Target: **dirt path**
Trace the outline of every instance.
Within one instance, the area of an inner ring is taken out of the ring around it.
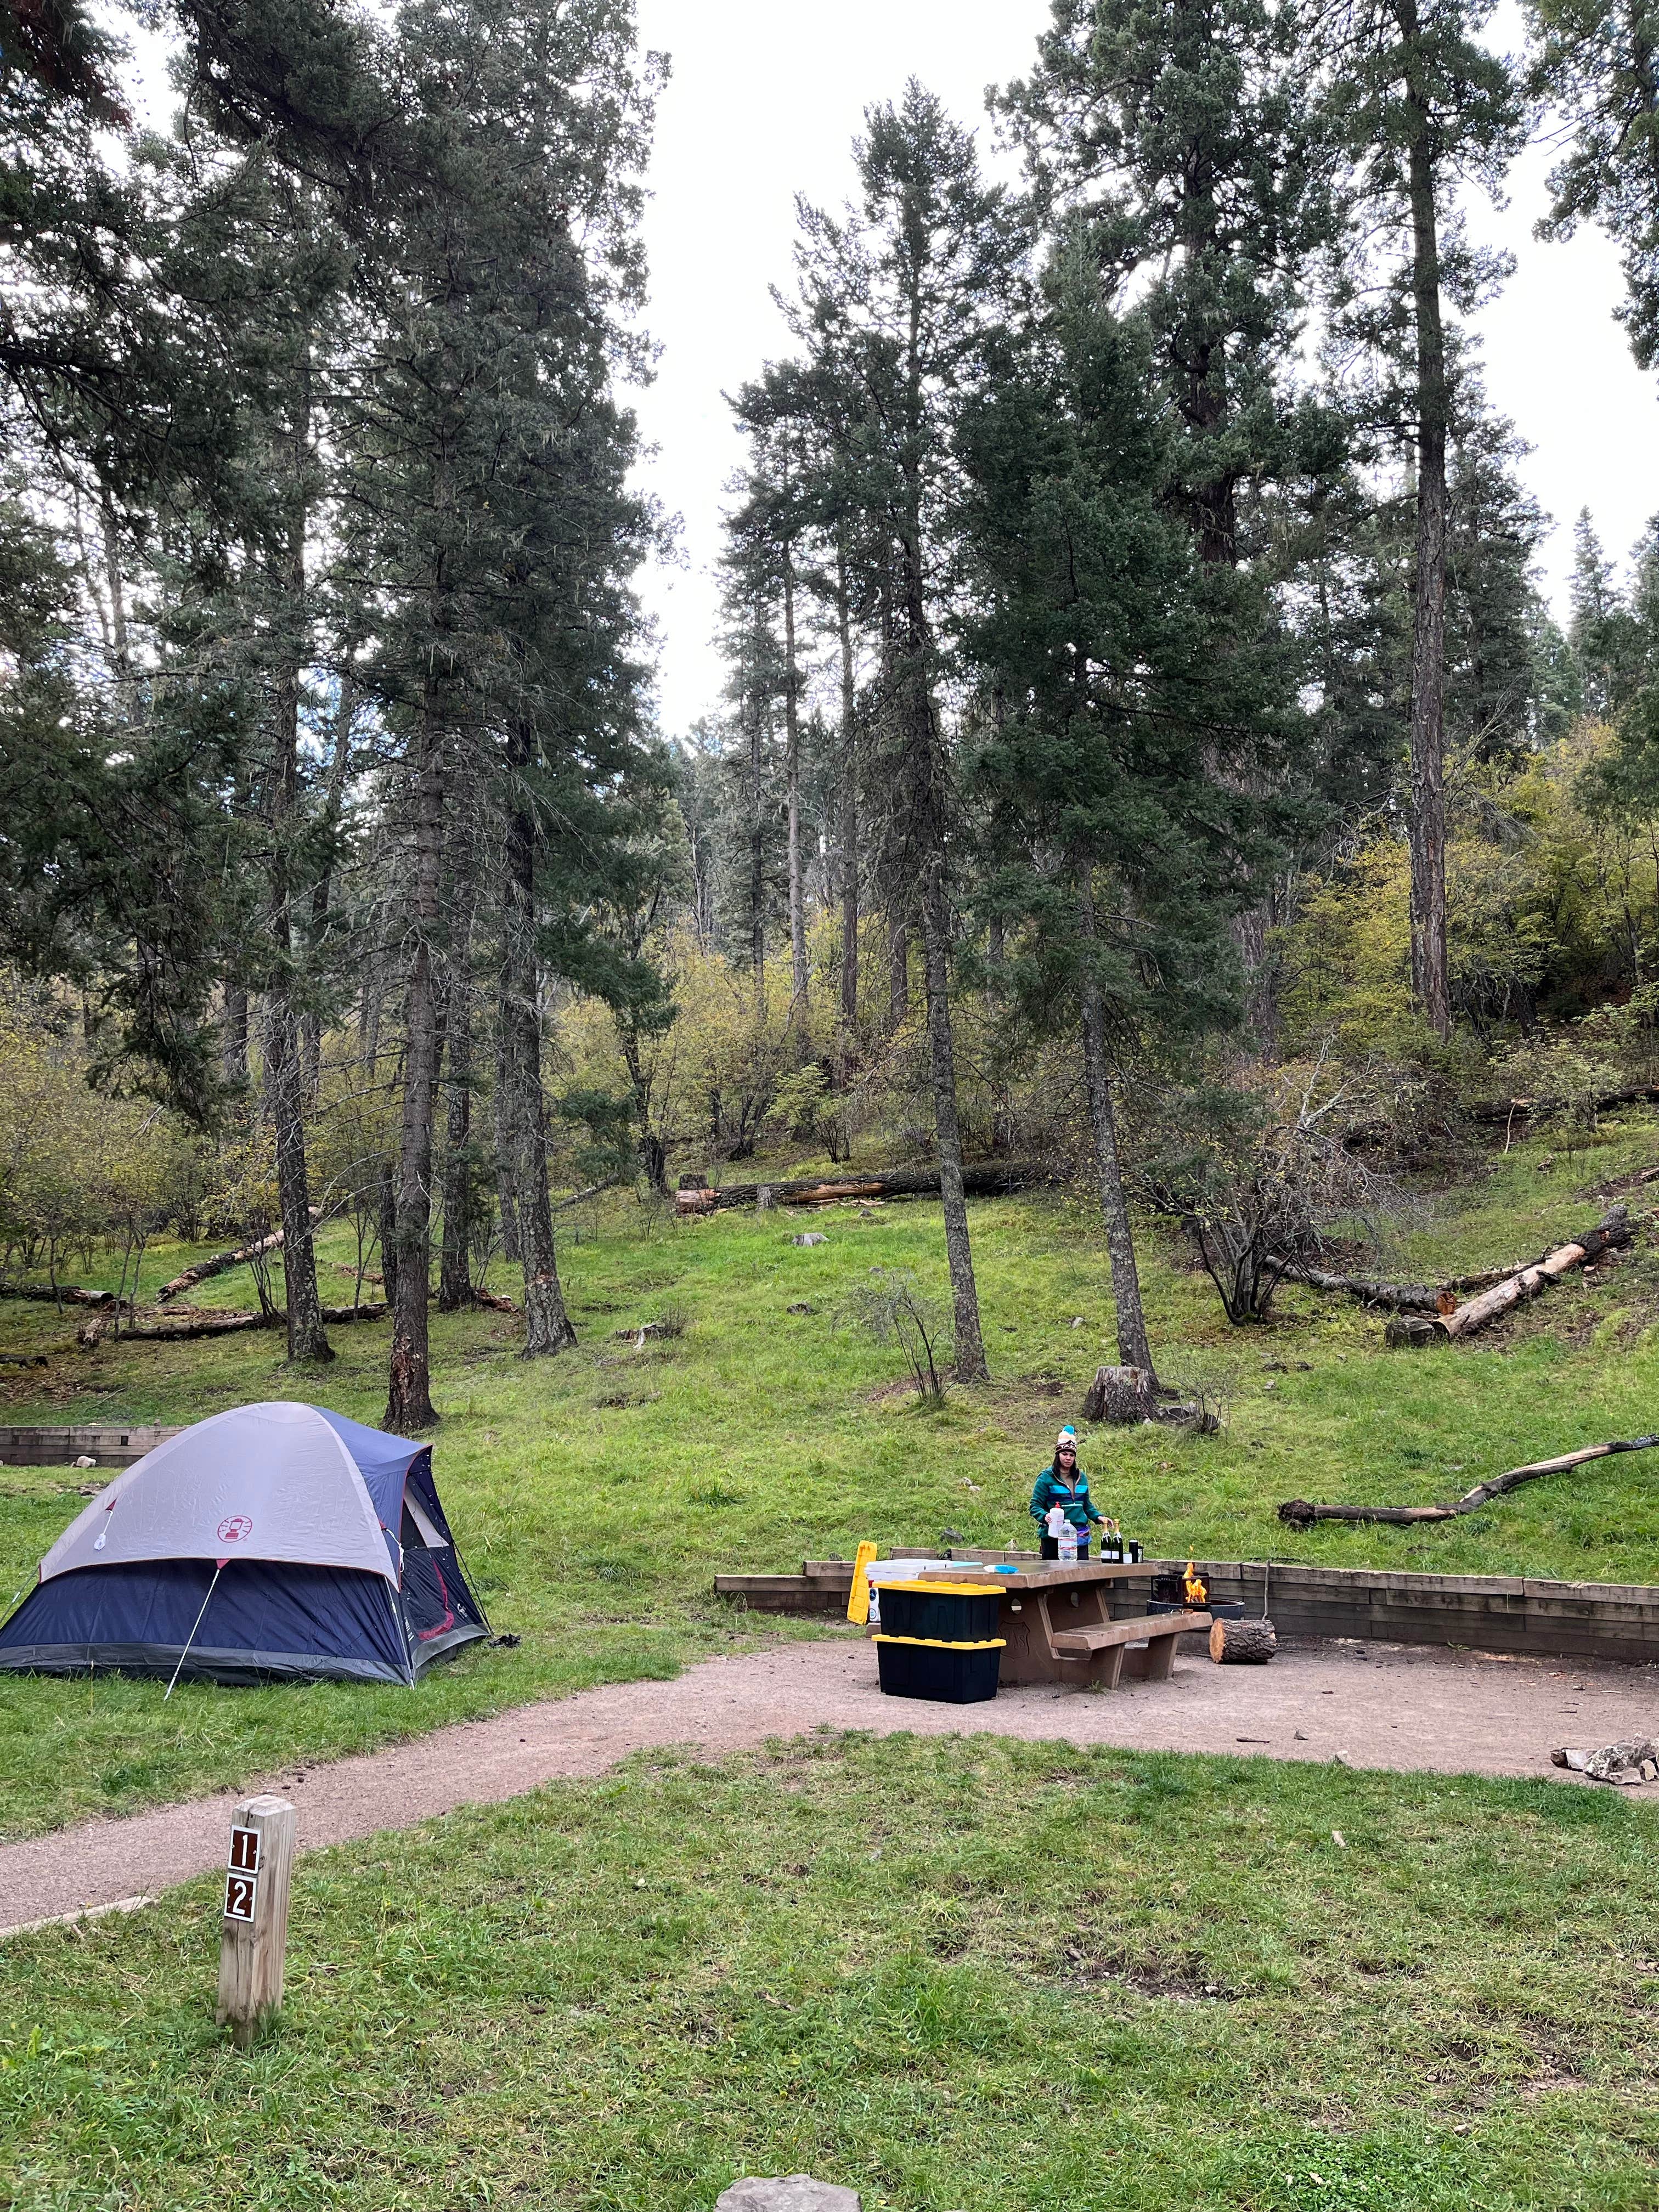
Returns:
[[[594,1777],[637,1750],[674,1743],[716,1758],[824,1726],[890,1734],[994,1733],[1028,1739],[1319,1761],[1340,1755],[1354,1767],[1567,1778],[1548,1761],[1553,1744],[1597,1745],[1659,1729],[1659,1669],[1497,1657],[1400,1646],[1321,1644],[1288,1648],[1267,1668],[1222,1668],[1183,1656],[1171,1681],[1095,1694],[1036,1687],[1003,1692],[992,1704],[964,1708],[880,1697],[872,1647],[854,1638],[791,1645],[696,1665],[672,1681],[611,1686],[439,1732],[387,1751],[272,1776],[267,1784],[298,1804],[302,1850],[415,1824],[465,1804],[503,1801],[553,1779]],[[222,1863],[231,1811],[240,1792],[0,1846],[0,1934],[42,1919],[153,1893]],[[1635,1794],[1659,1798],[1659,1784]]]

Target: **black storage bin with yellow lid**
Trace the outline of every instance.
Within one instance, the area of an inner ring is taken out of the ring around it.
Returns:
[[[1003,1591],[994,1584],[940,1578],[886,1583],[880,1591],[881,1629],[876,1636],[880,1688],[886,1694],[961,1704],[985,1701],[997,1695],[1003,1639],[996,1635]]]
[[[1002,1591],[996,1586],[981,1582],[957,1582],[942,1577],[927,1577],[883,1584],[880,1593],[881,1630],[894,1636],[936,1641],[982,1643],[997,1637]]]
[[[997,1696],[1003,1638],[978,1643],[949,1643],[904,1638],[882,1632],[876,1635],[880,1691],[884,1694],[960,1704],[984,1701]]]

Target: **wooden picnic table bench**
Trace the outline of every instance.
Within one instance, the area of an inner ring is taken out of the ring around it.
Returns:
[[[1044,1562],[1012,1575],[988,1575],[1004,1592],[999,1628],[1006,1641],[1000,1680],[1008,1686],[1046,1681],[1114,1688],[1127,1668],[1136,1678],[1162,1681],[1171,1674],[1181,1634],[1209,1630],[1212,1616],[1202,1609],[1111,1618],[1109,1595],[1116,1584],[1149,1581],[1157,1569],[1146,1562],[1125,1564],[1091,1562],[1062,1565]]]
[[[1091,1686],[1117,1687],[1127,1656],[1139,1658],[1136,1672],[1141,1680],[1166,1680],[1173,1670],[1177,1638],[1190,1631],[1208,1631],[1212,1617],[1206,1611],[1188,1610],[1178,1613],[1121,1619],[1088,1628],[1054,1631],[1050,1639],[1061,1662],[1082,1662]],[[1131,1647],[1145,1644],[1144,1653],[1133,1652]]]

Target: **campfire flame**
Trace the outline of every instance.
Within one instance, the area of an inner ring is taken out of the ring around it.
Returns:
[[[1202,1577],[1197,1573],[1194,1560],[1189,1557],[1184,1577],[1184,1589],[1186,1599],[1191,1606],[1202,1606],[1207,1599],[1207,1587]]]

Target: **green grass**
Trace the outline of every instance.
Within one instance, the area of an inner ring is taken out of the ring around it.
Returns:
[[[1607,1791],[1068,1749],[996,1739],[817,1738],[714,1769],[665,1759],[301,1861],[296,1876],[286,2015],[244,2055],[212,2028],[217,1883],[204,1880],[139,1915],[0,1946],[0,2165],[13,2212],[219,2212],[223,2208],[567,2207],[584,2212],[703,2212],[735,2175],[806,2170],[857,2187],[877,2212],[1635,2212],[1659,2194],[1659,1970],[1650,1936],[1659,1906],[1656,1816]]]
[[[994,1382],[930,1412],[892,1392],[896,1358],[837,1317],[872,1267],[906,1266],[943,1289],[939,1211],[924,1203],[813,1216],[829,1242],[807,1250],[788,1242],[799,1218],[775,1212],[656,1224],[625,1204],[562,1258],[582,1343],[574,1353],[528,1365],[515,1356],[516,1323],[489,1313],[434,1318],[439,1481],[496,1626],[524,1637],[518,1650],[474,1650],[412,1692],[327,1686],[225,1692],[185,1685],[164,1710],[155,1684],[0,1678],[0,1832],[15,1834],[240,1782],[597,1680],[660,1675],[758,1632],[710,1595],[717,1567],[795,1570],[803,1557],[848,1553],[857,1541],[1027,1540],[1030,1482],[1111,1340],[1112,1308],[1098,1221],[1080,1201],[1039,1195],[976,1206],[974,1243]],[[1575,1278],[1486,1340],[1435,1354],[1385,1353],[1380,1320],[1348,1304],[1289,1291],[1271,1328],[1230,1332],[1206,1281],[1151,1234],[1145,1262],[1152,1340],[1169,1371],[1202,1368],[1230,1401],[1221,1435],[1187,1439],[1158,1428],[1089,1436],[1084,1453],[1099,1501],[1159,1552],[1659,1583],[1659,1454],[1605,1462],[1440,1528],[1285,1529],[1274,1510],[1288,1496],[1407,1504],[1453,1495],[1509,1464],[1586,1442],[1659,1428],[1659,1258],[1650,1243],[1593,1285]],[[0,1421],[187,1421],[250,1398],[311,1397],[373,1422],[384,1410],[385,1325],[337,1329],[337,1363],[320,1373],[285,1370],[276,1336],[73,1350],[73,1323],[36,1304],[0,1300],[0,1350],[64,1346],[46,1370],[5,1370]],[[1430,1200],[1397,1263],[1437,1274],[1531,1254],[1596,1212],[1592,1192],[1659,1157],[1659,1128],[1632,1118],[1591,1154],[1541,1172],[1542,1142],[1517,1149],[1471,1188]],[[82,1504],[81,1479],[57,1469],[0,1469],[0,1605],[26,1585],[40,1554]],[[638,1350],[615,1334],[674,1302],[690,1316],[687,1335]],[[349,1297],[347,1237],[324,1238],[325,1279]],[[197,1302],[246,1302],[246,1272],[204,1285]],[[173,1248],[146,1265],[152,1287],[191,1255]]]

